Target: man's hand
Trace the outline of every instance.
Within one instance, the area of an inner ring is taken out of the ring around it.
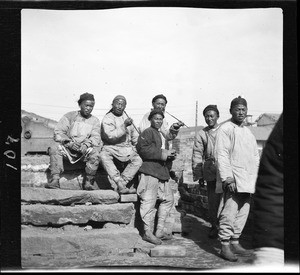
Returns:
[[[88,148],[89,147],[85,144],[81,144],[80,151],[83,155],[85,154]]]
[[[222,185],[223,191],[229,190],[228,191],[233,193],[236,192],[236,187],[235,180],[233,178],[229,177],[224,181],[223,180]]]
[[[205,182],[203,178],[201,178],[198,180],[200,187],[204,188],[202,187],[205,187]]]
[[[71,141],[71,139],[67,138],[65,139],[64,139],[61,141],[63,145],[67,146],[65,145]]]
[[[81,143],[75,142],[70,142],[66,144],[66,147],[74,151],[80,152],[81,145],[79,144]]]
[[[180,121],[178,122],[172,124],[172,125],[175,130],[177,130],[181,127],[184,126],[184,123]]]
[[[126,118],[124,122],[125,126],[125,127],[130,126],[133,122],[134,121],[130,118]]]
[[[176,150],[172,149],[167,151],[169,152],[168,153],[167,158],[173,160],[176,158],[176,153],[177,155]]]

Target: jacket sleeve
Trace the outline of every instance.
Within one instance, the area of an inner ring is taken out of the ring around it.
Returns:
[[[202,172],[203,160],[204,150],[205,146],[204,141],[201,134],[202,129],[201,131],[199,131],[194,140],[194,142],[192,154],[192,164],[193,180],[196,181],[203,177],[203,170]]]
[[[54,134],[54,139],[56,142],[63,143],[64,140],[69,139],[70,139],[68,133],[69,135],[69,131],[71,123],[67,115],[64,115],[58,122],[56,126],[55,125]]]
[[[161,147],[157,146],[157,142],[154,142],[155,137],[151,131],[145,131],[143,132],[142,132],[138,139],[137,148],[137,150],[142,159],[153,160],[166,160],[167,156],[167,150],[161,149]]]
[[[100,122],[98,118],[94,117],[94,122],[92,130],[90,135],[89,138],[85,139],[83,142],[83,144],[87,145],[87,147],[96,147],[101,146],[100,128]]]
[[[284,192],[283,169],[283,135],[282,114],[277,123],[273,129],[263,150],[259,168],[256,186],[256,191],[253,197],[254,207],[253,205],[254,232],[253,239],[255,248],[264,247],[273,247],[281,249],[284,249]]]
[[[173,125],[172,124],[170,128],[169,129],[167,122],[161,129],[161,131],[164,137],[167,141],[170,141],[176,138],[179,132],[179,128],[178,130],[174,129]]]
[[[231,154],[232,146],[230,132],[228,129],[223,129],[225,128],[220,127],[216,136],[215,151],[216,165],[222,182],[226,180],[229,177],[234,178],[231,163]]]

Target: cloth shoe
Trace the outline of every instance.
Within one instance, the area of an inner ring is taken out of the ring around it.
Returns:
[[[223,259],[233,262],[236,262],[238,259],[236,255],[232,252],[229,244],[224,245],[223,243],[222,245],[220,255]]]
[[[129,192],[129,188],[126,187],[126,183],[123,178],[119,178],[117,181],[118,189],[119,194],[129,194],[130,190]]]
[[[61,178],[57,175],[53,175],[51,180],[50,182],[45,184],[45,188],[50,189],[60,189],[59,178]]]
[[[133,187],[133,184],[129,189],[129,193],[132,194],[136,194],[137,192],[136,188]]]
[[[253,252],[252,250],[247,250],[242,247],[239,243],[231,243],[231,248],[233,253],[237,255],[244,256],[250,256],[254,253]]]
[[[155,235],[156,237],[162,240],[169,240],[173,238],[172,235],[173,234],[168,234],[161,229],[157,229]]]
[[[153,244],[158,245],[162,244],[162,241],[151,233],[148,229],[147,232],[146,230],[142,238],[142,239]]]

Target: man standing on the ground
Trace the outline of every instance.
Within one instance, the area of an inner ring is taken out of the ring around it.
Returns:
[[[99,163],[99,154],[101,142],[100,133],[100,120],[91,114],[95,104],[94,95],[87,93],[85,93],[80,96],[78,103],[81,111],[73,111],[66,114],[59,120],[54,130],[54,139],[57,143],[49,149],[50,161],[51,181],[44,186],[47,188],[60,188],[59,182],[60,174],[64,171],[63,162],[63,158],[68,159],[72,164],[80,160],[86,162],[85,172],[86,172],[83,188],[87,190],[91,190],[95,189],[94,185],[94,179]]]
[[[195,139],[193,149],[192,158],[192,162],[193,180],[198,181],[202,187],[206,181],[207,186],[208,206],[210,222],[212,226],[209,235],[210,238],[216,238],[218,234],[218,219],[217,217],[221,194],[215,192],[216,186],[216,168],[214,154],[214,148],[216,135],[218,127],[217,121],[219,117],[219,112],[216,105],[208,105],[203,111],[203,115],[208,126],[199,131]]]
[[[220,126],[216,137],[215,150],[215,155],[218,173],[217,176],[217,192],[223,192],[219,210],[219,230],[218,235],[221,242],[221,257],[230,261],[237,261],[236,255],[249,256],[251,253],[242,247],[239,243],[239,238],[245,226],[249,213],[250,208],[251,196],[255,191],[255,186],[259,163],[259,154],[255,137],[248,128],[242,124],[247,115],[247,101],[240,96],[232,100],[230,108],[230,112],[232,116],[230,121],[226,122]]]
[[[130,118],[125,116],[124,112],[127,103],[125,97],[121,95],[117,95],[113,100],[111,109],[104,117],[101,124],[101,137],[103,142],[103,146],[100,155],[102,165],[108,174],[111,185],[113,189],[121,194],[130,193],[137,193],[134,187],[127,188],[127,184],[133,179],[142,164],[142,160],[136,151],[135,145],[136,147],[138,136],[138,132],[133,126],[133,120]],[[127,165],[121,174],[114,162],[116,160]]]
[[[165,221],[174,204],[174,194],[168,181],[170,178],[169,170],[166,164],[167,160],[171,161],[175,159],[176,153],[174,149],[168,150],[162,148],[162,141],[161,136],[158,130],[162,126],[164,115],[160,109],[153,109],[150,113],[148,118],[151,123],[151,126],[142,132],[138,139],[137,150],[143,160],[143,163],[139,171],[141,172],[140,180],[137,191],[141,201],[140,210],[141,217],[144,225],[144,232],[143,239],[154,244],[161,244],[161,239],[169,239],[172,237],[164,232]],[[155,206],[158,198],[160,202],[158,212],[158,218],[156,231],[155,235],[153,234],[155,217]]]

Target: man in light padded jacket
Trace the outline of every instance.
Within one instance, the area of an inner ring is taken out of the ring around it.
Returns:
[[[95,101],[94,96],[88,93],[84,93],[79,97],[78,104],[81,110],[77,111],[73,111],[66,114],[59,120],[54,130],[54,139],[57,143],[49,149],[50,161],[51,181],[44,186],[47,188],[60,188],[59,182],[60,174],[64,171],[63,162],[63,158],[68,159],[71,164],[73,164],[81,160],[86,163],[85,171],[86,173],[83,188],[87,190],[95,190],[94,179],[99,163],[99,153],[101,144],[100,131],[100,120],[91,114],[94,107]]]
[[[255,137],[249,129],[243,123],[247,115],[247,101],[243,98],[239,96],[231,101],[230,110],[231,116],[231,120],[224,123],[219,127],[216,138],[215,147],[215,156],[217,168],[217,177],[216,192],[223,192],[219,209],[219,229],[218,234],[221,245],[221,252],[220,256],[229,261],[238,261],[237,255],[242,256],[247,256],[251,255],[251,251],[245,249],[240,245],[239,240],[247,220],[250,208],[251,196],[255,191],[255,186],[259,163],[259,154]]]
[[[109,180],[113,189],[121,194],[132,193],[136,193],[136,190],[133,186],[132,181],[142,164],[142,160],[138,154],[135,147],[137,143],[138,135],[139,135],[133,124],[133,120],[124,114],[127,102],[125,97],[121,95],[117,95],[113,100],[111,109],[104,117],[101,124],[101,137],[103,142],[103,146],[100,155],[101,163],[108,175]],[[119,161],[126,166],[124,170],[121,173],[114,161]]]
[[[199,181],[199,184],[203,186],[206,181],[207,187],[208,204],[209,216],[210,222],[212,226],[209,235],[210,238],[216,238],[218,234],[218,221],[217,217],[218,211],[221,195],[215,192],[216,186],[216,169],[214,153],[214,149],[215,141],[218,125],[217,121],[219,117],[219,111],[216,105],[208,105],[203,111],[203,115],[208,126],[200,130],[195,138],[194,143],[192,157],[192,161],[193,181]]]

